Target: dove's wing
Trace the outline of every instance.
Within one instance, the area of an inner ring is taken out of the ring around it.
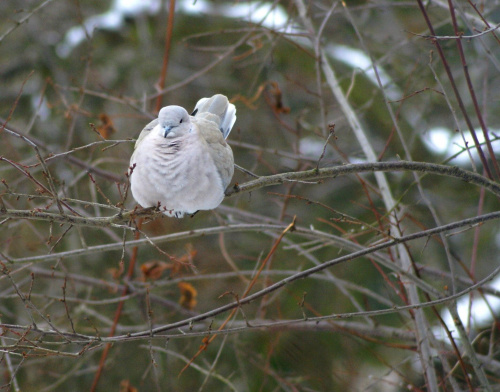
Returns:
[[[217,124],[225,139],[227,138],[236,120],[236,109],[234,105],[229,102],[226,96],[218,94],[208,98],[203,98],[198,101],[192,114],[195,117],[205,117],[217,123]],[[218,118],[213,118],[210,114],[215,116]]]
[[[231,148],[224,138],[223,133],[220,131],[219,126],[215,121],[211,121],[209,116],[202,116],[198,117],[194,117],[192,120],[193,125],[197,127],[200,137],[204,140],[203,147],[209,154],[221,179],[224,190],[226,189],[230,182],[234,173],[234,160],[232,150]]]
[[[205,140],[214,163],[221,178],[224,189],[228,186],[232,178],[234,171],[234,160],[232,150],[225,140],[236,120],[236,109],[234,105],[229,102],[226,96],[218,94],[208,98],[203,98],[199,100],[193,112],[192,122],[198,127],[200,134]]]
[[[134,149],[136,149],[141,142],[158,123],[158,119],[154,119],[144,127],[144,128],[141,132],[135,144]]]

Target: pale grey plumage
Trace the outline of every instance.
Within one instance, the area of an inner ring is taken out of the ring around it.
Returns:
[[[225,141],[236,119],[236,109],[225,96],[219,94],[212,97],[199,100],[191,116],[180,106],[166,106],[160,112],[158,118],[146,125],[136,142],[135,149],[130,161],[130,179],[132,195],[137,202],[144,207],[151,207],[159,205],[161,210],[168,216],[182,217],[186,214],[192,214],[199,210],[207,210],[215,208],[222,202],[225,190],[231,180],[234,170],[234,161],[231,148]]]

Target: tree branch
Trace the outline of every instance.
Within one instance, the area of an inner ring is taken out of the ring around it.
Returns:
[[[238,184],[226,191],[226,197],[231,197],[244,192],[250,192],[264,187],[281,184],[290,181],[315,180],[329,178],[334,178],[345,175],[357,173],[373,172],[408,171],[428,173],[456,178],[468,183],[483,187],[500,198],[500,185],[478,174],[452,166],[420,162],[394,161],[392,162],[379,162],[356,164],[350,164],[303,171],[283,173],[262,177],[242,184]],[[60,214],[38,210],[19,210],[0,208],[0,217],[21,219],[40,220],[64,224],[70,224],[78,226],[97,227],[116,227],[124,229],[135,230],[134,228],[127,225],[131,220],[138,217],[151,218],[161,216],[161,212],[155,208],[136,209],[123,212],[107,217],[85,217]]]
[[[314,180],[326,178],[335,178],[339,176],[350,174],[368,172],[413,171],[452,177],[483,187],[494,194],[500,197],[500,184],[492,181],[476,173],[461,169],[455,166],[450,166],[423,162],[397,161],[391,162],[379,162],[356,164],[349,164],[324,168],[318,170],[314,169],[304,171],[283,173],[259,178],[226,190],[226,196],[230,197],[237,193],[248,192],[268,186],[280,184],[288,181],[309,180]]]

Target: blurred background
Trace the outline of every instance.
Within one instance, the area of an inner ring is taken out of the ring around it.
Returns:
[[[237,106],[237,120],[229,137],[236,164],[259,176],[353,163],[404,160],[454,165],[499,180],[498,164],[500,121],[500,34],[494,30],[500,21],[500,1],[433,1],[422,4],[414,1],[182,1],[44,1],[0,1],[0,207],[10,213],[0,213],[0,293],[2,390],[45,391],[91,390],[150,391],[374,391],[487,390],[500,383],[499,300],[500,231],[497,219],[478,225],[462,225],[443,236],[429,236],[335,265],[265,293],[236,312],[218,336],[195,358],[198,351],[231,314],[226,311],[149,337],[147,331],[205,313],[256,292],[307,269],[388,240],[397,233],[406,235],[499,210],[499,198],[479,187],[454,178],[404,171],[384,173],[389,189],[381,189],[380,178],[364,173],[310,182],[290,182],[228,197],[219,208],[179,220],[165,217],[143,221],[139,245],[134,254],[134,223],[100,227],[95,220],[137,206],[127,191],[126,173],[135,138],[163,105],[176,104],[191,110],[200,98],[222,92]],[[377,316],[374,311],[445,298],[489,277],[477,290],[419,312],[400,310]],[[30,211],[60,214],[89,217],[85,224],[32,219]],[[118,337],[104,358],[105,344],[95,340],[113,334]],[[232,182],[242,184],[255,178],[237,169]],[[295,218],[295,230],[279,236]],[[136,340],[126,336],[137,331],[146,333]],[[454,312],[459,312],[462,324],[453,324]],[[455,29],[466,36],[457,44]],[[424,373],[422,362],[435,369]],[[170,50],[165,50],[170,27]],[[389,193],[395,205],[386,204]],[[126,270],[135,261],[131,276]]]

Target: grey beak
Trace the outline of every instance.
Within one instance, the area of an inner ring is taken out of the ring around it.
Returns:
[[[166,138],[168,134],[171,130],[174,127],[172,126],[166,126],[164,129],[164,138]]]

